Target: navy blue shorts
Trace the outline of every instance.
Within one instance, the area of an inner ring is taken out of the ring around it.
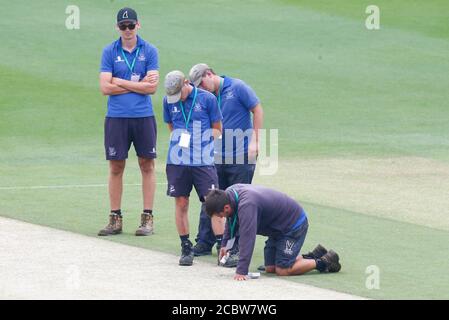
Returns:
[[[208,194],[211,189],[218,189],[218,180],[215,168],[214,166],[187,166],[167,164],[166,168],[167,182],[168,182],[167,195],[173,197],[189,197],[193,186],[194,186],[201,202],[204,202],[204,197]]]
[[[292,267],[296,260],[304,243],[308,228],[308,220],[306,219],[302,225],[296,229],[293,230],[276,238],[269,237],[265,244],[264,252],[265,266],[274,266],[286,269]]]
[[[254,174],[256,165],[254,164],[217,164],[215,165],[219,181],[220,189],[224,190],[230,186],[238,183],[251,184],[253,179]]]
[[[105,122],[104,137],[104,141],[106,160],[124,160],[128,158],[128,152],[132,143],[134,146],[137,156],[143,158],[148,158],[152,159],[156,158],[157,125],[154,116],[149,117],[137,118],[116,118],[106,117]]]

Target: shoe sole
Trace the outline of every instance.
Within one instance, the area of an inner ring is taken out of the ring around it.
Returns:
[[[330,249],[328,253],[333,256],[332,259],[335,264],[334,267],[336,268],[330,273],[336,273],[340,271],[341,269],[341,264],[339,262],[339,256],[335,251],[331,250]]]
[[[154,233],[154,231],[148,232],[137,232],[136,230],[135,236],[144,236],[153,235]]]
[[[331,250],[329,250],[328,253],[333,256],[334,256],[335,259],[338,264],[339,261],[339,256],[335,251]]]
[[[321,245],[320,244],[313,250],[316,251],[314,250],[319,251],[320,251],[320,255],[315,258],[320,258],[326,254],[327,252],[328,254],[328,250]]]
[[[106,233],[98,233],[98,236],[105,236],[118,235],[122,233],[122,231],[118,231],[120,232]]]
[[[223,264],[222,266],[226,268],[233,268],[237,267],[237,264],[229,265]]]

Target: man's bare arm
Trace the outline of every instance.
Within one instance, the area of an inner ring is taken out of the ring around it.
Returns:
[[[159,80],[159,71],[148,71],[147,75],[139,82],[135,82],[122,79],[118,78],[113,78],[112,83],[117,85],[125,89],[136,93],[143,94],[153,94],[156,92]]]
[[[217,139],[221,134],[222,136],[222,122],[220,121],[216,122],[215,121],[212,125],[213,135],[214,139]]]
[[[253,132],[249,146],[249,150],[248,151],[250,159],[255,159],[257,156],[259,149],[259,134],[258,130],[263,128],[263,123],[264,115],[263,110],[261,104],[257,104],[251,111],[253,114]]]
[[[126,93],[130,92],[130,91],[117,85],[112,83],[112,73],[108,72],[101,72],[100,75],[100,89],[103,95],[117,95]]]

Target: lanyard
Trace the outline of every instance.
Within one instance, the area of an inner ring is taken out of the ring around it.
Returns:
[[[236,204],[235,211],[232,223],[229,223],[229,219],[230,220],[228,217],[228,222],[230,226],[231,239],[234,238],[235,234],[235,228],[238,216],[238,209],[239,197],[237,192],[233,189],[232,190],[234,193]]]
[[[123,52],[123,48],[121,48],[122,54],[126,63],[128,67],[132,74],[133,72],[133,71],[137,57],[139,53],[140,49],[140,47],[138,47],[136,53],[136,54],[133,60],[132,65],[130,65],[128,60],[126,56],[124,50]]]
[[[221,77],[220,82],[218,96],[218,106],[220,110],[220,112],[222,111],[221,108],[221,93],[223,86],[224,79],[222,78]]]
[[[188,118],[186,118],[186,117],[183,104],[181,100],[179,101],[180,103],[181,108],[182,112],[186,125],[186,129],[187,131],[188,127],[192,113],[192,111],[194,108],[197,96],[197,89],[198,88],[194,87],[194,96],[189,113]]]

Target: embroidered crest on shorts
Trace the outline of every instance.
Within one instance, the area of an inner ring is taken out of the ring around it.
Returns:
[[[287,240],[286,241],[286,246],[284,250],[284,253],[288,255],[292,255],[293,254],[293,250],[292,249],[295,243],[295,242]]]

